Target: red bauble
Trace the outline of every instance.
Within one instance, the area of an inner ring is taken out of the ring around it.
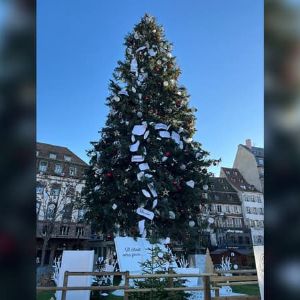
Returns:
[[[155,69],[156,72],[159,72],[160,70],[159,66],[158,68],[157,66]]]
[[[151,98],[149,96],[145,96],[145,100],[149,100]]]
[[[179,100],[176,101],[176,106],[179,107],[181,106],[181,101]]]
[[[165,154],[166,157],[170,157],[171,156],[171,152],[167,151]]]
[[[113,176],[112,172],[109,172],[105,175],[110,178]]]

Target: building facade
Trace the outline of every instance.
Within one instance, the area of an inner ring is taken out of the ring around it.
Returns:
[[[237,193],[228,182],[226,178],[212,177],[209,182],[209,190],[202,196],[205,200],[206,211],[209,218],[209,222],[210,224],[207,230],[210,234],[211,246],[212,250],[217,248],[222,249],[230,249],[247,248],[251,247],[251,233],[244,223],[241,203]]]
[[[41,260],[43,252],[45,253],[44,264],[51,264],[54,258],[59,255],[66,249],[86,249],[88,240],[90,237],[90,225],[85,222],[84,218],[84,211],[80,209],[81,193],[84,183],[84,175],[88,165],[66,147],[57,146],[43,143],[37,143],[36,156],[36,174],[37,179],[36,192],[36,203],[37,225],[36,231],[37,247],[37,256]]]
[[[240,144],[237,151],[234,162],[233,167],[239,170],[242,175],[248,183],[255,186],[258,191],[263,192],[264,190],[264,149],[262,148],[252,146],[252,143],[250,139],[247,139],[245,145]]]
[[[220,176],[227,179],[230,184],[237,192],[239,197],[242,204],[242,210],[244,221],[246,227],[250,228],[252,236],[252,241],[253,245],[262,245],[264,242],[264,199],[263,194],[255,188],[255,186],[248,183],[239,171],[238,169],[232,168],[221,168]]]

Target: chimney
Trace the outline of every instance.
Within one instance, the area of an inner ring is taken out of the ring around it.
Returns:
[[[252,148],[252,144],[251,139],[246,139],[245,143],[248,148],[251,149]]]

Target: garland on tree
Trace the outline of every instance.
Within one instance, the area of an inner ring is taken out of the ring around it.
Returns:
[[[92,143],[93,149],[89,151],[90,163],[84,194],[87,216],[92,222],[95,229],[107,234],[116,234],[137,237],[171,238],[179,241],[188,242],[190,238],[197,235],[206,221],[201,214],[202,193],[207,185],[208,174],[207,167],[219,161],[207,159],[209,153],[203,150],[200,143],[194,141],[192,137],[195,132],[195,109],[188,106],[188,95],[186,89],[177,82],[180,72],[171,53],[172,45],[165,39],[162,27],[157,25],[154,18],[146,14],[125,39],[126,52],[124,62],[119,61],[110,84],[110,94],[106,101],[110,109],[105,126],[101,131],[101,140]]]

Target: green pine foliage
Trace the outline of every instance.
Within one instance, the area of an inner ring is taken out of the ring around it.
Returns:
[[[185,280],[179,278],[174,279],[170,278],[148,278],[141,280],[135,280],[134,284],[136,288],[150,288],[154,290],[150,292],[138,293],[130,293],[129,299],[132,300],[170,300],[181,300],[188,299],[190,294],[182,291],[172,291],[174,292],[166,291],[162,289],[169,287],[183,287]],[[171,260],[171,258],[167,252],[163,253],[161,249],[157,246],[153,246],[153,248],[149,250],[150,254],[150,258],[141,264],[142,274],[160,274],[175,273],[171,270],[166,270],[166,266]]]
[[[199,233],[203,221],[199,218],[202,190],[210,174],[207,169],[212,163],[217,164],[216,160],[208,159],[208,152],[202,149],[201,143],[191,140],[195,130],[195,109],[189,107],[187,89],[178,83],[180,71],[171,53],[172,45],[165,38],[163,28],[157,24],[154,18],[146,14],[125,39],[126,48],[124,61],[119,61],[109,85],[110,94],[107,98],[107,104],[110,109],[105,126],[101,131],[101,140],[92,143],[93,147],[88,153],[90,157],[90,164],[84,193],[87,218],[91,220],[95,230],[111,235],[116,234],[137,237],[141,236],[138,227],[138,222],[145,218],[136,213],[137,208],[142,207],[154,213],[154,220],[145,219],[145,225],[148,235],[160,238],[170,237],[171,239],[186,242]],[[154,197],[147,197],[142,193],[143,189],[148,190],[148,184],[153,184],[157,194],[157,204],[155,208]],[[150,169],[142,173],[139,167],[140,162],[131,162],[134,155],[143,156],[143,163],[148,163]],[[145,134],[139,136],[132,133],[134,126],[143,124],[147,127]],[[172,138],[160,137],[160,131],[174,132],[180,136],[180,142]],[[139,142],[138,151],[130,152],[130,145]],[[155,126],[160,123],[167,125],[167,130],[158,130]],[[186,183],[193,181],[192,187]],[[138,180],[137,174],[141,175]]]

